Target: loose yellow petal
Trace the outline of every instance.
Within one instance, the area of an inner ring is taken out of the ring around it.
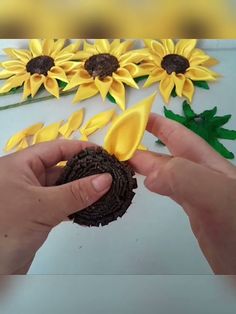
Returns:
[[[34,97],[38,91],[40,87],[44,82],[45,81],[45,77],[43,75],[39,74],[34,74],[30,76],[30,81],[31,93],[32,97]]]
[[[113,117],[115,110],[113,109],[106,111],[98,114],[91,118],[80,130],[81,134],[86,138],[93,133],[107,125],[111,120]]]
[[[125,88],[123,84],[121,82],[114,79],[109,91],[111,95],[115,100],[117,104],[118,104],[121,109],[121,110],[125,110]]]
[[[42,45],[40,40],[38,39],[33,39],[29,41],[29,47],[32,53],[33,57],[39,56],[42,55]]]
[[[182,94],[188,99],[190,103],[192,102],[192,98],[194,93],[194,86],[191,80],[187,78],[185,81]]]
[[[82,84],[77,91],[75,96],[73,100],[74,104],[76,102],[78,102],[91,97],[97,94],[98,92],[98,90],[94,82],[91,83],[83,84]]]
[[[59,98],[59,89],[58,84],[56,79],[50,77],[46,77],[44,82],[44,86],[47,91],[51,94],[55,96],[57,98]]]
[[[105,138],[104,143],[104,148],[112,155],[114,155],[121,161],[129,160],[133,155],[139,146],[143,136],[148,120],[152,105],[155,98],[156,94],[154,94],[149,97],[139,102],[138,104],[131,108],[126,110],[123,114],[116,118],[113,124],[109,130]]]
[[[26,137],[27,136],[31,136],[35,134],[37,132],[42,128],[44,124],[42,123],[37,123],[33,125],[29,127],[28,127],[25,129],[23,131]]]
[[[70,116],[68,120],[64,125],[60,127],[59,132],[61,134],[66,138],[68,138],[74,131],[78,130],[81,125],[83,121],[84,115],[84,110],[83,108],[78,111],[74,113]]]
[[[172,75],[168,75],[164,78],[161,80],[159,88],[160,88],[160,91],[163,97],[165,102],[168,103],[171,93],[174,87],[174,85],[173,72]]]
[[[113,81],[112,77],[108,77],[110,76],[106,77],[102,80],[98,78],[100,77],[96,77],[94,81],[96,86],[100,93],[102,97],[103,101],[104,101],[110,88]]]
[[[120,81],[126,84],[127,85],[137,89],[139,89],[138,85],[136,83],[133,78],[130,74],[128,70],[123,68],[119,68],[116,72],[113,73],[113,77],[116,81]]]
[[[61,122],[57,122],[45,127],[41,128],[35,135],[33,139],[33,143],[32,144],[54,140],[58,137],[59,133],[59,129],[63,121],[59,121]]]
[[[29,145],[26,138],[23,138],[19,145],[17,146],[16,151],[19,151],[24,149],[28,147]]]

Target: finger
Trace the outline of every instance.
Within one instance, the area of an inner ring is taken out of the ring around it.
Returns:
[[[97,145],[92,143],[75,140],[68,140],[60,139],[53,141],[47,142],[34,145],[20,152],[16,153],[18,160],[21,158],[30,162],[33,164],[39,162],[43,165],[44,168],[48,168],[53,166],[57,164],[58,162],[70,159],[76,154],[88,147],[95,146]]]
[[[45,184],[43,185],[48,186],[54,186],[56,182],[62,173],[64,168],[59,166],[55,166],[55,167],[50,168],[45,171],[44,180]]]
[[[91,176],[62,185],[58,186],[50,187],[41,187],[36,189],[37,194],[39,199],[44,202],[44,206],[47,215],[55,215],[62,220],[66,219],[69,215],[73,213],[83,209],[89,206],[95,202],[99,199],[110,189],[112,182],[112,178],[110,174],[104,173],[106,174],[95,175]]]
[[[173,156],[181,157],[209,167],[218,171],[226,173],[229,175],[232,175],[232,171],[234,167],[209,146],[202,138],[195,134],[179,123],[173,121],[165,118],[157,114],[151,113],[148,123],[147,128],[148,131],[159,138],[167,147]]]
[[[138,173],[145,176],[149,176],[153,171],[156,171],[166,163],[173,157],[165,154],[162,154],[156,153],[149,151],[137,151],[133,157],[129,161],[129,162],[134,170]]]

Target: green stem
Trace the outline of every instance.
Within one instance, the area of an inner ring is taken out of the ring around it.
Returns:
[[[0,111],[4,110],[11,109],[18,107],[19,107],[33,103],[38,102],[44,101],[55,98],[53,95],[48,95],[50,96],[46,96],[38,98],[34,98],[28,99],[24,101],[8,105],[2,106],[0,107]],[[70,90],[72,91],[61,92],[60,95],[61,96],[66,96],[74,93],[76,91],[74,90]]]

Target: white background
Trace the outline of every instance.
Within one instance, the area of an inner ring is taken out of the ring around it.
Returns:
[[[182,209],[172,201],[164,197],[152,194],[143,187],[142,178],[138,177],[139,186],[134,202],[122,219],[101,228],[85,228],[70,222],[62,223],[51,232],[47,241],[39,251],[30,269],[29,274],[183,274],[212,274],[211,270],[204,258],[191,231],[188,220]],[[106,110],[115,106],[107,100],[104,104],[99,96],[72,106],[72,96],[66,96],[58,100],[54,99],[46,102],[41,102],[18,108],[0,112],[0,148],[2,149],[9,137],[18,131],[36,122],[43,122],[47,124],[68,118],[71,113],[82,107],[86,108],[85,122],[96,113]],[[232,113],[233,117],[226,127],[236,129],[236,110],[235,87],[236,76],[235,41],[201,41],[201,45],[210,49],[208,53],[217,58],[221,62],[214,69],[223,75],[218,82],[210,84],[210,90],[208,91],[197,88],[192,105],[196,112],[212,108],[217,105],[219,115]],[[127,89],[127,105],[130,107],[156,90],[157,86],[153,84],[150,88],[137,90]],[[155,144],[155,138],[151,135],[146,133],[143,142],[150,150],[164,152],[165,149]],[[25,46],[25,41],[10,41],[0,40],[0,47],[20,47]],[[20,99],[19,95],[0,97],[0,106],[13,103]],[[181,105],[183,100],[176,98],[172,98],[169,108],[174,111],[181,113]],[[152,111],[163,114],[163,101],[159,92]],[[90,137],[91,141],[101,144],[107,128],[95,135]],[[224,141],[227,147],[236,154],[236,144],[232,141]],[[209,189],[209,198],[212,193]]]

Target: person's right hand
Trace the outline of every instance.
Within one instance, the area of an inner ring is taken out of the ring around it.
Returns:
[[[168,148],[172,156],[162,155],[153,152],[143,151],[138,151],[130,162],[137,172],[145,176],[145,186],[150,190],[159,194],[168,196],[182,206],[188,216],[194,233],[204,254],[215,273],[220,274],[236,274],[236,167],[222,157],[216,152],[202,139],[183,126],[177,123],[155,114],[151,114],[148,124],[147,130],[159,138]]]

